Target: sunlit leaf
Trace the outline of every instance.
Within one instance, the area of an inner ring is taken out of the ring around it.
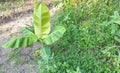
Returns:
[[[49,45],[60,39],[63,35],[66,30],[63,26],[57,26],[53,32],[45,38],[43,40],[44,43],[48,45]]]
[[[26,27],[22,29],[22,33],[25,35],[34,34],[34,31],[32,29],[28,28],[26,28]]]
[[[36,36],[32,35],[28,35],[28,36],[19,37],[17,36],[12,38],[12,39],[2,46],[4,48],[20,48],[28,46],[34,43],[38,40]]]
[[[42,4],[39,2],[35,5],[33,17],[34,21],[34,28],[35,34],[36,34],[38,38],[44,38],[49,34],[50,30],[50,15],[48,7],[44,4]]]

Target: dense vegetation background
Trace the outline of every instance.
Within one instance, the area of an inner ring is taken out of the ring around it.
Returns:
[[[60,25],[64,25],[65,26],[67,31],[66,32],[61,40],[51,46],[52,50],[52,56],[53,58],[48,62],[50,63],[42,63],[43,65],[43,73],[45,72],[46,73],[119,73],[120,71],[120,50],[119,46],[120,26],[120,15],[119,17],[120,11],[120,5],[119,0],[84,0],[79,4],[74,6],[71,2],[71,5],[70,2],[65,4],[63,8],[51,19],[52,26]]]

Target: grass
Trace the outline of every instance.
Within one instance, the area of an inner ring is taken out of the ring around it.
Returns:
[[[120,29],[119,25],[111,21],[115,19],[110,17],[113,16],[116,11],[120,14],[120,8],[119,0],[99,0],[95,2],[91,0],[87,0],[89,1],[84,1],[79,5],[76,7],[69,5],[63,7],[59,13],[55,13],[57,14],[52,18],[52,22],[51,22],[53,26],[59,25],[63,25],[65,26],[67,30],[63,37],[63,38],[56,43],[49,47],[53,48],[52,49],[52,53],[51,57],[53,57],[49,60],[49,64],[48,62],[41,61],[38,65],[38,68],[40,68],[42,72],[43,73],[120,73],[120,55],[119,42],[119,38],[115,39],[115,37],[119,37],[120,36],[119,32],[120,32],[119,28]]]

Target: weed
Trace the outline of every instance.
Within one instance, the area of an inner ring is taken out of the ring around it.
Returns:
[[[63,25],[66,27],[66,32],[62,38],[57,42],[52,45],[51,44],[52,51],[54,55],[50,56],[53,58],[51,59],[50,59],[49,63],[44,63],[44,61],[43,60],[42,66],[44,66],[43,69],[41,68],[43,71],[43,73],[87,73],[119,73],[120,71],[120,66],[119,51],[120,53],[119,46],[119,36],[117,35],[118,38],[115,39],[117,33],[118,35],[119,31],[119,15],[116,22],[117,23],[113,23],[114,18],[112,18],[110,17],[115,15],[115,13],[119,14],[120,13],[119,2],[118,0],[115,1],[111,0],[95,0],[97,1],[91,0],[87,0],[80,3],[80,5],[76,7],[67,5],[69,7],[67,8],[62,8],[63,10],[55,16],[53,17],[53,26],[56,26],[56,24]],[[112,24],[111,22],[112,20]]]

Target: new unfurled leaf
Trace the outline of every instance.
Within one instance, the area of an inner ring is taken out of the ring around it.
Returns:
[[[34,28],[35,34],[36,34],[38,38],[42,38],[43,39],[44,38],[49,34],[50,30],[50,15],[48,7],[46,5],[39,2],[35,5],[33,17],[34,21],[33,19],[34,23]]]
[[[57,26],[54,31],[45,38],[43,40],[44,43],[48,45],[49,45],[60,39],[63,35],[66,30],[63,26]]]
[[[29,35],[27,36],[19,37],[17,36],[12,38],[12,39],[2,46],[4,48],[20,48],[28,46],[34,43],[38,40],[36,36],[34,35]]]

